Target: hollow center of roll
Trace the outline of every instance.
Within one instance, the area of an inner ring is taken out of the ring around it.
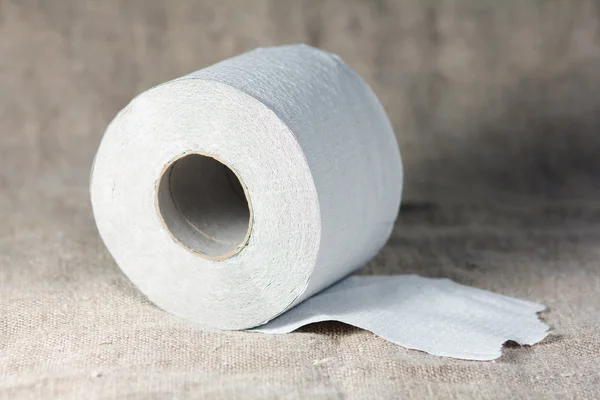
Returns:
[[[251,229],[251,206],[246,190],[235,172],[223,163],[209,154],[190,153],[176,159],[166,166],[159,180],[157,191],[157,209],[164,224],[175,241],[189,250],[207,259],[226,259],[238,253],[247,243]]]

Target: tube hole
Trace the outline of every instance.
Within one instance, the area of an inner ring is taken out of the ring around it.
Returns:
[[[189,250],[209,259],[226,259],[238,253],[245,245],[250,235],[251,227],[251,206],[245,189],[236,173],[213,156],[196,153],[190,153],[174,160],[166,166],[159,180],[157,191],[157,208],[162,221],[175,241]]]

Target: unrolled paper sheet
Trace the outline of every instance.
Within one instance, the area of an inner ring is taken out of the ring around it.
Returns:
[[[368,330],[389,341],[407,348],[424,351],[433,355],[475,360],[492,360],[500,357],[502,345],[509,340],[528,345],[536,344],[548,334],[548,327],[538,319],[536,313],[545,310],[544,305],[500,295],[458,284],[449,280],[426,278],[414,275],[397,275],[393,276],[352,276],[316,295],[265,325],[255,329],[259,332],[275,334],[289,333],[302,326],[312,323],[332,320],[342,322]]]
[[[381,248],[390,236],[399,209],[402,185],[402,166],[396,138],[384,110],[369,86],[336,55],[302,45],[257,49],[150,89],[134,99],[109,125],[99,148],[91,176],[91,199],[100,235],[120,267],[145,295],[162,309],[212,329],[250,329],[274,320],[259,330],[278,334],[317,320],[336,319],[367,329],[395,343],[441,355],[479,359],[497,357],[501,343],[510,339],[529,344],[540,341],[547,329],[534,315],[542,306],[453,284],[416,277],[353,277],[331,286],[367,263]]]

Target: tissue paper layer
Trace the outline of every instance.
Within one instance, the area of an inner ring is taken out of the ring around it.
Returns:
[[[368,330],[389,341],[408,348],[424,351],[434,355],[475,360],[491,360],[500,357],[503,343],[511,339],[520,344],[533,345],[543,339],[548,333],[548,327],[538,319],[536,313],[546,309],[543,305],[496,294],[458,284],[446,279],[434,279],[411,275],[392,276],[352,276],[314,296],[265,325],[254,330],[259,332],[275,334],[287,333],[310,323],[333,320],[342,322]]]

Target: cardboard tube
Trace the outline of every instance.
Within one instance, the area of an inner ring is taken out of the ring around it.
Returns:
[[[169,163],[162,172],[156,190],[157,200],[157,209],[163,223],[175,241],[187,250],[195,253],[202,257],[213,260],[224,260],[238,253],[246,244],[250,235],[252,226],[252,206],[246,190],[237,174],[213,155],[198,153],[186,153]]]

